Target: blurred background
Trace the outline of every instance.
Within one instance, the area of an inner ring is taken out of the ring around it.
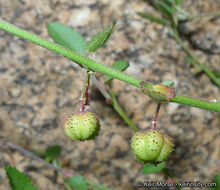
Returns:
[[[66,137],[62,130],[64,120],[72,113],[78,112],[78,101],[86,72],[77,65],[61,56],[4,32],[0,30],[0,143],[6,140],[25,148],[43,151],[49,146],[56,145],[62,146],[60,160],[65,169],[75,171],[88,179],[119,190],[124,189],[130,190],[136,188],[137,181],[165,181],[163,173],[144,175],[142,171],[143,165],[136,162],[130,149],[130,138],[133,133],[129,127],[105,100],[93,84],[91,90],[92,108],[99,118],[101,123],[101,132],[94,140],[81,142],[71,140]],[[0,17],[9,22],[47,39],[51,39],[47,31],[47,25],[51,22],[58,22],[72,27],[87,40],[92,36],[101,31],[115,19],[117,23],[113,33],[106,45],[94,53],[90,54],[90,58],[110,66],[117,60],[129,60],[130,67],[124,72],[137,78],[154,83],[169,79],[174,81],[177,93],[207,100],[220,99],[219,88],[204,74],[194,75],[194,68],[187,63],[187,55],[170,35],[167,27],[140,17],[136,12],[147,12],[160,17],[159,12],[154,9],[149,1],[137,0],[110,0],[92,0],[88,1],[78,0],[47,1],[35,0],[0,0]],[[166,162],[176,181],[212,181],[213,177],[220,172],[220,137],[220,118],[218,113],[176,104],[171,103],[162,105],[159,116],[158,125],[158,130],[172,137],[175,141],[175,149]],[[220,17],[213,19],[203,18],[182,25],[180,29],[183,40],[209,69],[219,71],[220,59]],[[14,150],[10,154],[1,146],[0,151],[0,189],[10,189],[3,167],[10,164],[15,166],[26,174],[39,189],[49,189],[60,190],[65,189],[61,177],[53,170],[46,167],[42,164]],[[114,79],[113,89],[121,106],[139,130],[146,130],[149,126],[157,105],[138,89]],[[219,0],[205,1],[184,0],[181,7],[192,15],[214,12],[220,10],[220,4]],[[96,74],[103,86],[105,78],[100,74]]]

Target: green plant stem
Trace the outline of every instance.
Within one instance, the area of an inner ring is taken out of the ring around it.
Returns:
[[[137,87],[140,88],[140,84],[141,80],[135,78],[121,72],[117,70],[104,65],[104,64],[99,63],[80,55],[72,51],[61,46],[41,38],[31,33],[19,28],[0,19],[0,28],[4,31],[12,34],[29,41],[52,51],[62,55],[67,58],[81,65],[83,65],[87,67],[91,70],[96,72],[100,72],[100,73],[109,75],[115,78]],[[184,100],[179,99],[178,96],[171,100],[171,102],[174,102],[182,104],[188,105],[213,111],[220,112],[220,103],[216,103],[210,102],[208,107],[207,102],[202,100],[198,100],[188,97],[186,101]],[[149,83],[149,85],[148,83],[149,89],[152,85]]]
[[[110,91],[112,96],[110,96],[108,92],[102,87],[100,83],[93,74],[92,76],[91,74],[91,77],[94,83],[99,90],[106,99],[107,103],[111,104],[114,109],[115,109],[122,118],[134,132],[137,132],[138,130],[134,124],[129,118],[126,114],[122,109],[118,103],[114,93],[111,88],[110,86]]]
[[[122,109],[118,103],[115,95],[111,87],[110,86],[109,90],[111,94],[112,98],[112,105],[113,107],[124,120],[130,127],[134,132],[137,132],[138,130],[131,120],[129,118]]]
[[[165,19],[153,16],[153,15],[147,13],[137,12],[137,14],[141,16],[154,22],[155,22],[165,25],[169,25],[169,22]]]
[[[175,39],[184,50],[189,56],[191,56],[195,63],[209,76],[216,85],[218,85],[219,88],[220,86],[220,79],[219,81],[217,77],[216,79],[216,77],[207,67],[203,65],[197,57],[192,53],[188,47],[184,45],[182,41],[179,37],[178,33],[175,32],[174,37]]]
[[[88,58],[78,54],[55,43],[53,43],[38,36],[17,27],[0,19],[0,29],[17,36],[21,38],[29,41],[40,46],[50,50],[64,56],[65,57],[81,65],[83,65],[89,68],[90,70],[112,76],[113,77],[123,81],[129,84],[139,87],[140,80],[137,79],[125,74],[120,72],[117,70],[104,65],[104,64],[99,63],[92,60]]]
[[[198,107],[204,109],[211,110],[213,111],[220,112],[220,102],[213,101],[213,102],[203,100],[195,99],[190,97],[179,95],[178,94],[175,98],[171,99],[171,102],[174,102],[184,104],[189,106]]]

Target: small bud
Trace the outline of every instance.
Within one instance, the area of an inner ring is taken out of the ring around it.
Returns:
[[[152,89],[149,93],[149,97],[150,97],[156,101],[159,102],[165,102],[169,101],[176,96],[175,90],[171,87],[161,84],[156,84],[158,85],[154,85]]]
[[[100,124],[98,119],[95,115],[95,114],[90,111],[88,111],[86,112],[74,114],[68,118],[64,125],[64,131],[66,135],[70,138],[74,140],[82,140],[80,141],[92,139],[99,134]]]
[[[169,80],[165,81],[161,84],[159,84],[153,85],[143,81],[140,84],[141,88],[149,97],[153,99],[157,102],[161,103],[170,101],[172,98],[176,97],[175,89],[171,87],[174,83],[171,81],[167,81]]]

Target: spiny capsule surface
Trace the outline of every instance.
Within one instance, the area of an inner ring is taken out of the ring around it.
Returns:
[[[74,114],[67,119],[64,125],[64,131],[66,135],[70,138],[74,140],[82,140],[80,141],[92,139],[99,134],[100,124],[98,119],[94,113],[90,111],[88,111],[86,112]]]
[[[145,163],[149,162],[154,163],[158,163],[164,161],[169,155],[172,151],[173,147],[173,143],[171,138],[162,134],[159,132],[155,130],[151,130],[146,133],[147,132],[138,132],[133,135],[131,141],[131,148],[138,162]]]

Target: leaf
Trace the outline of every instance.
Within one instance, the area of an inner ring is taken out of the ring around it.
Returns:
[[[125,69],[129,67],[129,65],[128,61],[117,61],[111,66],[114,68],[120,71],[124,71]],[[112,76],[106,75],[106,79],[105,83],[107,84],[111,83],[114,78]]]
[[[105,30],[99,33],[92,37],[90,41],[86,44],[85,50],[88,52],[93,52],[95,51],[106,43],[106,42],[110,37],[114,29],[114,27],[116,23],[116,21],[113,21]]]
[[[23,172],[18,171],[15,167],[7,166],[5,166],[5,170],[12,190],[37,190],[37,188],[31,183],[30,179],[25,176]]]
[[[220,77],[220,72],[214,71],[211,72],[218,78]]]
[[[174,84],[174,82],[170,80],[166,80],[162,82],[163,85],[168,86],[173,86]]]
[[[138,16],[139,15],[151,21],[159,23],[165,25],[166,25],[170,23],[166,20],[162,18],[159,18],[147,13],[138,12]]]
[[[155,1],[157,2],[153,2],[154,7],[162,13],[163,15],[171,20],[172,20],[172,12],[169,8],[168,9],[166,5],[165,7],[165,4],[161,1]]]
[[[161,6],[165,9],[163,10],[166,10],[167,14],[168,12],[170,16],[172,16],[175,10],[174,5],[173,7],[173,3],[170,2],[165,0],[166,1],[162,0],[160,2]]]
[[[189,56],[186,58],[186,63],[187,63],[194,66],[195,67],[194,70],[194,74],[197,75],[201,73],[202,72],[203,72],[201,68],[199,67],[197,66],[199,65],[194,64],[194,62],[193,57]]]
[[[182,189],[177,183],[176,188],[178,190],[182,190]]]
[[[220,188],[220,173],[214,177],[213,182],[214,183],[216,183],[216,186],[214,187],[210,187],[210,190],[219,190]]]
[[[54,41],[59,44],[67,48],[84,56],[88,55],[87,54],[84,49],[85,45],[86,47],[86,42],[83,38],[79,33],[74,31],[72,28],[59,23],[52,22],[47,25],[49,34]]]
[[[60,155],[62,148],[62,147],[58,145],[53,145],[55,146],[51,146],[47,148],[44,152],[37,151],[35,150],[31,150],[32,154],[33,152],[34,154],[39,156],[45,158],[45,160],[49,162],[55,159],[60,156]]]
[[[45,152],[45,154],[44,152],[45,157],[50,157],[51,159],[55,159],[60,156],[60,152],[61,154],[62,147],[58,145],[53,145],[55,146],[48,147]]]
[[[171,4],[175,3],[177,1],[175,0],[164,0],[167,1]]]
[[[166,163],[164,162],[162,162],[156,166],[154,164],[150,164],[150,163],[145,164],[144,168],[142,170],[144,174],[148,174],[160,172],[165,169],[166,165]]]
[[[175,14],[175,8],[173,4],[173,3],[168,0],[161,0],[153,2],[154,7],[162,13],[165,18],[169,19],[169,22],[173,24],[175,24],[175,17],[174,12]]]
[[[81,176],[74,176],[69,179],[69,183],[73,188],[74,186],[74,190],[87,190],[88,188],[87,183],[86,185],[86,180]]]
[[[182,0],[175,0],[175,2],[177,6],[181,4],[182,2]]]
[[[189,55],[186,59],[186,62],[190,64],[193,64],[193,58],[190,56]]]

